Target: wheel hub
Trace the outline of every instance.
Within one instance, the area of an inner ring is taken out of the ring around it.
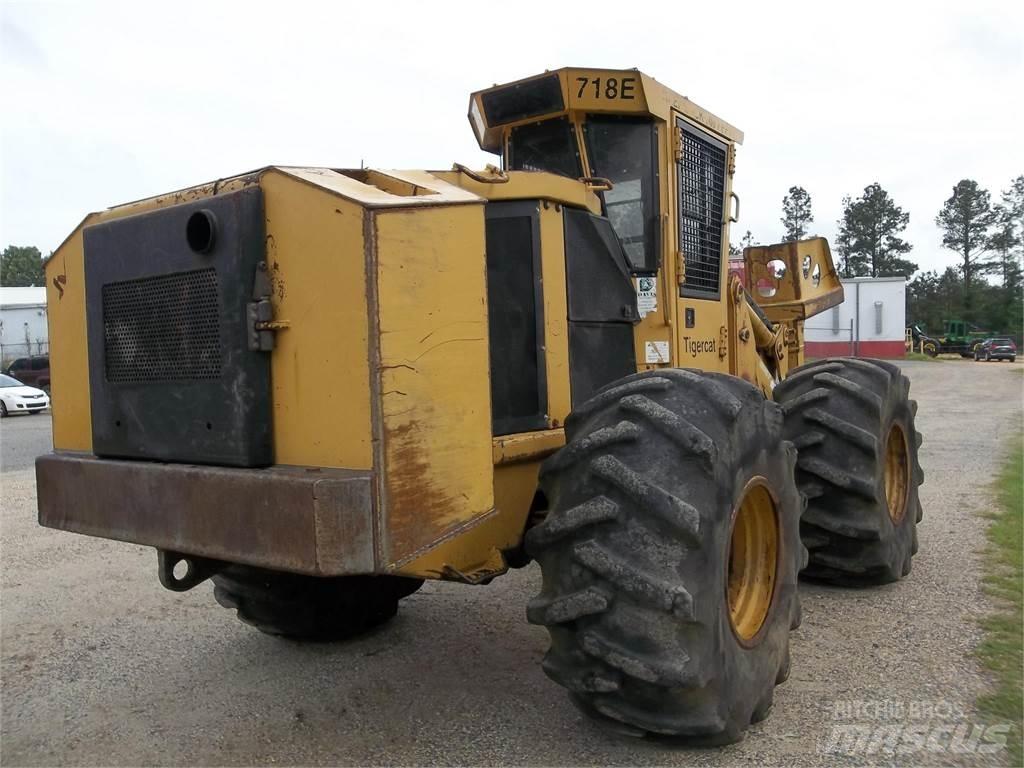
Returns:
[[[766,622],[773,600],[779,553],[779,524],[775,503],[763,479],[756,478],[746,486],[734,516],[729,549],[727,580],[727,599],[730,621],[734,633],[743,644],[751,644]]]
[[[885,492],[889,515],[894,524],[901,521],[905,513],[909,473],[909,462],[906,438],[902,427],[898,424],[893,424],[889,431],[886,442],[885,472],[884,476]]]

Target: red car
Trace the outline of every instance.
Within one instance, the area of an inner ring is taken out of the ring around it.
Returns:
[[[35,387],[48,392],[50,387],[50,372],[48,354],[33,357],[19,358],[13,361],[4,372],[27,386]]]

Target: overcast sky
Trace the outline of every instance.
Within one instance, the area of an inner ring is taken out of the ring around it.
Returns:
[[[749,228],[762,243],[781,239],[781,200],[789,186],[802,185],[813,195],[813,231],[833,239],[843,194],[857,195],[877,180],[910,215],[911,258],[925,268],[941,268],[956,258],[942,248],[934,217],[958,179],[974,178],[996,198],[1024,169],[1024,3],[783,2],[563,3],[325,2],[203,2],[61,3],[0,1],[0,57],[3,115],[0,121],[0,244],[37,245],[45,254],[56,247],[88,211],[272,164],[394,168],[448,168],[454,160],[479,166],[494,159],[477,148],[465,115],[469,91],[562,66],[638,67],[746,132],[739,152],[735,187],[742,199],[742,218],[734,242]]]

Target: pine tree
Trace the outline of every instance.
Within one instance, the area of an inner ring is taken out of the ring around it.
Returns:
[[[782,201],[783,209],[783,216],[780,220],[785,227],[784,242],[794,241],[803,239],[808,234],[807,225],[813,220],[811,196],[804,188],[797,186],[792,186]]]
[[[1024,176],[1019,176],[1012,181],[1009,189],[1002,192],[1000,203],[993,207],[994,217],[993,231],[988,240],[988,247],[998,256],[991,264],[1000,273],[1002,284],[999,289],[997,327],[1010,329],[1015,334],[1021,333],[1024,322],[1024,309],[1022,305],[1024,281],[1022,274],[1022,258],[1024,254]]]
[[[840,228],[840,240],[855,274],[868,274],[874,277],[887,276],[909,276],[917,270],[917,264],[900,257],[912,250],[912,245],[899,236],[905,229],[909,221],[909,214],[903,211],[876,181],[865,188],[862,196],[854,200],[844,197],[844,213]]]
[[[965,308],[972,308],[972,286],[978,276],[993,270],[991,262],[984,261],[983,257],[990,247],[989,230],[996,221],[996,213],[992,208],[989,191],[979,187],[975,180],[963,179],[954,187],[952,196],[946,200],[935,221],[943,233],[942,246],[959,254],[961,263],[959,269],[962,280]]]
[[[843,197],[843,217],[836,222],[837,228],[836,247],[839,276],[848,278],[869,275],[869,269],[867,259],[863,254],[854,253],[852,249],[852,237],[846,222],[850,217],[849,211],[852,204],[852,199],[848,195]]]

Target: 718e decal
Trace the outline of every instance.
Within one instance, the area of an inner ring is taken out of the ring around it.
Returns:
[[[586,94],[598,99],[620,99],[631,100],[635,99],[636,77],[617,78],[613,77],[605,78],[590,78],[581,76],[575,79],[579,85],[577,98],[583,98]]]

